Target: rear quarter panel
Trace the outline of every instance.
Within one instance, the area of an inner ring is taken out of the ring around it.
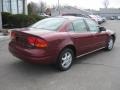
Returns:
[[[56,60],[61,50],[68,45],[74,45],[74,44],[69,35],[68,32],[58,32],[54,33],[51,33],[47,35],[41,36],[43,38],[46,40],[47,40],[48,44],[47,50],[46,48],[47,53],[49,53],[49,55],[54,56],[54,60]]]

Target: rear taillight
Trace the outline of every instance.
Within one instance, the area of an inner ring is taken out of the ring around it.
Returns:
[[[46,42],[45,40],[35,37],[31,37],[33,36],[27,38],[28,44],[31,44],[29,45],[34,46],[38,48],[44,48],[48,46],[47,40]]]
[[[15,40],[16,34],[15,32],[11,32],[11,37],[12,41],[14,38]]]

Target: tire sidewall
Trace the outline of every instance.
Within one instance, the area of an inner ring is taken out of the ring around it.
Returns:
[[[57,64],[56,64],[58,69],[61,71],[65,71],[69,69],[72,65],[74,58],[74,54],[72,49],[66,48],[62,50],[58,57]],[[72,60],[70,65],[66,68],[65,69],[62,65],[62,56],[67,52],[71,53],[72,57]]]
[[[113,37],[110,37],[107,44],[107,48],[105,48],[109,51],[111,51],[113,49],[114,43],[114,42]],[[110,40],[112,40],[113,42],[112,48],[110,50],[109,45]]]

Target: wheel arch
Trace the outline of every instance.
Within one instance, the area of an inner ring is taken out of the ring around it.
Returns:
[[[76,49],[74,45],[70,44],[68,45],[67,45],[61,49],[59,54],[65,49],[67,48],[72,49],[75,57],[76,57]]]
[[[114,43],[116,39],[116,36],[113,34],[111,34],[112,39],[113,37]]]

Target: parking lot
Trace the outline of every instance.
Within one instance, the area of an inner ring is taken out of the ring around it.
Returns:
[[[114,49],[111,52],[102,50],[97,52],[83,57],[76,60],[70,70],[64,72],[60,72],[53,68],[52,66],[48,65],[37,65],[29,64],[25,63],[18,59],[14,57],[9,53],[8,48],[8,44],[9,40],[0,41],[0,90],[120,90],[120,21],[116,21],[115,20],[111,21],[108,21],[102,25],[106,27],[106,28],[114,30],[117,34],[117,38]]]

